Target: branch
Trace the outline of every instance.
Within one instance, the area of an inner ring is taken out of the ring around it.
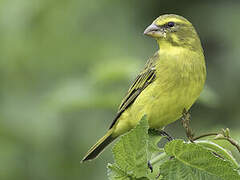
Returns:
[[[214,139],[216,140],[220,140],[224,139],[222,140],[227,140],[229,142],[238,149],[239,153],[240,151],[240,146],[237,141],[233,139],[230,135],[230,131],[229,128],[225,128],[227,129],[222,129],[222,132],[218,134],[217,135]]]
[[[193,137],[193,141],[194,141],[201,138],[209,136],[214,136],[215,134],[215,136],[219,134],[217,133],[209,133],[205,134],[198,136],[194,138]]]
[[[191,117],[189,112],[187,112],[184,108],[182,120],[182,124],[186,131],[186,134],[189,140],[193,143],[194,141],[199,139],[202,138],[210,136],[215,136],[214,140],[227,140],[229,142],[238,149],[239,153],[240,151],[240,147],[239,143],[230,136],[230,132],[229,128],[223,129],[222,128],[222,132],[218,133],[209,133],[205,134],[195,137],[194,136],[192,129],[190,127],[190,117]]]

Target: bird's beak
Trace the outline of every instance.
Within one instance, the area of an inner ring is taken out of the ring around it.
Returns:
[[[145,30],[143,34],[146,35],[153,37],[160,37],[158,36],[162,34],[161,28],[153,23],[154,24],[149,25]]]
[[[157,31],[161,30],[160,29],[157,25],[153,24],[149,25],[146,29],[145,28],[144,35],[150,35]]]

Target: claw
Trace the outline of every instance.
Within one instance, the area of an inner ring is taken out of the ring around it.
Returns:
[[[154,134],[166,137],[168,141],[172,141],[174,138],[169,135],[168,133],[163,130],[151,129],[153,128],[149,129],[149,132]]]
[[[160,130],[159,132],[161,136],[165,136],[166,137],[168,141],[172,141],[173,139],[168,133],[163,130]]]
[[[153,168],[149,160],[148,162],[148,168],[149,168],[151,173],[153,173]]]

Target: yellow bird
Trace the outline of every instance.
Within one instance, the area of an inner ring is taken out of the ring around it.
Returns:
[[[188,111],[189,109],[198,98],[203,88],[206,77],[206,69],[203,51],[200,40],[196,31],[191,23],[186,19],[181,16],[172,14],[167,14],[159,17],[149,26],[145,29],[144,34],[154,38],[157,42],[159,46],[159,50],[155,53],[153,57],[148,60],[144,68],[136,78],[119,107],[117,114],[106,134],[88,151],[82,161],[90,160],[95,158],[103,151],[106,146],[118,137],[135,127],[145,113],[147,116],[150,128],[161,129],[165,126],[177,120],[182,116],[184,109]]]

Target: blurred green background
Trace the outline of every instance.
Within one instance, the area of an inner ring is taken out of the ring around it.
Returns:
[[[128,87],[147,60],[157,49],[157,45],[153,39],[142,35],[145,28],[159,15],[167,13],[174,13],[182,15],[189,19],[195,26],[201,38],[205,52],[208,74],[206,87],[199,100],[192,108],[192,118],[191,125],[197,134],[218,130],[229,127],[234,138],[240,140],[240,22],[240,1],[222,0],[215,1],[161,0],[144,1],[134,0],[127,1],[93,0],[0,0],[0,7],[0,117],[0,180],[46,180],[53,179],[64,180],[68,179],[94,180],[107,179],[106,164],[113,161],[110,147],[97,160],[84,164],[80,164],[80,160],[92,144],[105,133],[115,115],[118,106]],[[181,122],[177,121],[167,127],[167,131],[175,137],[185,137]],[[224,147],[232,148],[226,142]],[[237,154],[233,147],[233,153]]]

